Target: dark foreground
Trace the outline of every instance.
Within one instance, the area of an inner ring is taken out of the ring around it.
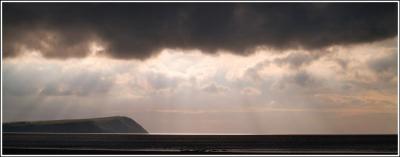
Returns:
[[[397,154],[397,135],[157,135],[145,134],[141,135],[137,134],[54,134],[28,133],[3,133],[3,154]]]

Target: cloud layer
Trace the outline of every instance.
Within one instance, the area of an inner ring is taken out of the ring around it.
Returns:
[[[163,50],[158,56],[144,61],[111,59],[103,56],[92,55],[85,58],[62,60],[49,59],[34,53],[4,60],[3,83],[3,121],[38,120],[94,117],[120,115],[132,117],[153,133],[161,132],[168,133],[243,133],[266,134],[330,134],[343,133],[370,134],[397,133],[397,81],[398,77],[397,60],[397,37],[382,41],[352,46],[336,46],[331,48],[328,54],[317,57],[306,51],[289,50],[280,53],[273,51],[261,50],[246,57],[225,53],[216,56],[206,55],[197,50],[188,52],[174,49]]]
[[[292,49],[301,49],[312,50],[319,49],[334,45],[346,45],[376,41],[397,36],[397,3],[295,3],[291,4],[275,3],[259,3],[255,4],[243,3],[197,3],[116,3],[112,4],[106,3],[4,3],[4,48],[3,53],[5,57],[16,56],[22,53],[33,52],[40,52],[43,56],[53,58],[60,58],[83,57],[93,53],[98,53],[115,58],[126,59],[146,59],[159,53],[163,48],[182,49],[198,49],[205,53],[216,53],[220,50],[242,55],[247,55],[254,52],[257,47],[263,46],[281,50]],[[286,60],[298,60],[294,66],[308,62],[307,58],[292,56]]]

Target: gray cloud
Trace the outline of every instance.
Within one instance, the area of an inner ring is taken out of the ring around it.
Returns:
[[[370,69],[376,73],[377,73],[377,76],[381,78],[384,82],[390,81],[396,79],[398,70],[397,65],[398,57],[397,52],[393,52],[382,57],[374,58],[368,61],[368,65]]]
[[[261,62],[260,62],[253,66],[247,69],[246,70],[244,74],[244,76],[250,78],[252,80],[258,81],[262,80],[262,78],[259,74],[259,71],[266,67],[270,65],[271,62],[269,60],[265,60]]]
[[[214,53],[218,50],[227,50],[239,55],[247,55],[258,46],[266,46],[278,49],[318,49],[333,45],[344,45],[368,42],[389,38],[397,35],[397,8],[396,3],[297,3],[290,4],[284,3],[265,3],[261,4],[237,3],[228,3],[224,4],[210,3],[128,3],[11,3],[4,3],[4,57],[16,56],[25,49],[40,51],[46,57],[58,58],[81,57],[88,55],[91,42],[95,41],[104,44],[105,50],[99,53],[109,56],[124,59],[145,59],[157,54],[163,48],[199,49],[207,53]]]
[[[294,68],[298,68],[302,66],[310,63],[319,57],[315,56],[313,56],[310,54],[294,53],[292,53],[286,57],[282,58],[278,58],[273,61],[279,65],[289,65],[289,67]]]
[[[180,79],[178,78],[166,76],[165,74],[149,72],[146,76],[146,79],[151,86],[153,88],[156,90],[160,90],[164,89],[173,88],[177,86],[178,86]]]
[[[279,80],[276,81],[273,85],[272,89],[277,89],[282,90],[286,92],[293,93],[300,93],[303,91],[318,91],[317,89],[324,85],[319,78],[304,70],[300,70],[293,73],[285,75]]]
[[[45,65],[37,64],[19,65],[5,64],[4,70],[3,75],[4,73],[4,94],[14,96],[24,97],[41,95],[44,96],[86,96],[94,94],[103,94],[108,92],[113,87],[113,78],[104,72],[96,72],[94,71],[74,69],[61,72],[61,68],[54,64]]]
[[[343,69],[347,69],[349,62],[348,60],[341,59],[337,59],[335,60],[338,65]]]
[[[202,88],[203,91],[210,93],[221,93],[229,90],[230,89],[224,86],[218,85],[214,83],[210,83],[212,84],[207,85]]]
[[[4,75],[4,85],[3,83],[4,94],[7,94],[17,96],[25,96],[34,94],[38,91],[39,87],[39,82],[36,78],[32,77],[31,78],[25,77],[14,77],[18,75],[18,74],[6,72],[3,73],[7,75]]]
[[[55,65],[46,67],[47,66],[42,66],[38,64],[25,65],[25,64],[18,65],[8,64],[4,64],[2,73],[3,77],[3,90],[5,95],[21,96],[25,96],[36,95],[44,85],[48,82],[52,82],[54,78],[58,78],[59,75],[55,75],[62,69]]]
[[[309,86],[315,83],[315,79],[313,79],[313,77],[311,75],[304,71],[299,71],[301,72],[296,73],[293,78],[294,82],[299,85],[302,86]]]
[[[94,94],[102,94],[106,93],[110,90],[113,85],[113,80],[105,75],[100,73],[90,72],[82,72],[72,75],[74,76],[64,76],[65,79],[61,79],[56,82],[49,83],[41,90],[40,94],[51,96],[67,96],[71,95],[82,96],[86,96]]]
[[[369,62],[369,67],[374,71],[379,73],[388,72],[395,74],[396,74],[397,68],[397,53],[392,53],[385,56],[378,58],[371,59]]]

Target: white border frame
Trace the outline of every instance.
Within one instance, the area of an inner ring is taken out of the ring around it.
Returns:
[[[338,3],[336,2],[343,3],[383,3],[388,2],[393,3],[397,3],[397,8],[398,14],[397,12],[398,19],[399,17],[399,1],[338,1],[108,1],[48,1],[10,1],[4,0],[6,1],[1,1],[1,56],[0,54],[1,61],[1,86],[0,84],[1,90],[1,119],[0,137],[1,143],[1,156],[398,156],[400,151],[399,142],[399,109],[399,69],[399,59],[400,55],[399,50],[399,19],[397,25],[397,86],[397,145],[397,155],[378,155],[380,154],[374,155],[324,155],[322,154],[302,155],[253,155],[249,154],[245,155],[179,155],[181,154],[173,155],[113,155],[3,155],[3,134],[2,130],[3,122],[3,52],[3,7],[3,3],[32,3],[30,2],[39,3],[67,3],[71,2],[78,3],[131,3],[168,3],[172,2],[177,3],[194,3],[192,2],[201,3],[278,3],[282,2],[299,3]]]

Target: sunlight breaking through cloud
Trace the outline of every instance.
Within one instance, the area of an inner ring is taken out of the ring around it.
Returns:
[[[109,58],[97,53],[93,53],[85,58],[60,60],[43,58],[38,52],[27,53],[15,58],[5,58],[3,70],[4,82],[4,121],[51,119],[95,116],[122,115],[133,117],[152,132],[216,132],[225,133],[229,132],[244,133],[292,133],[293,126],[297,128],[296,133],[392,133],[396,131],[397,91],[397,57],[396,39],[392,38],[378,42],[348,46],[331,46],[324,55],[318,55],[313,51],[304,51],[289,50],[281,51],[269,49],[260,49],[254,54],[247,56],[236,55],[222,51],[216,54],[205,54],[198,50],[164,49],[156,56],[144,61],[132,60],[120,60]],[[364,129],[350,127],[356,123],[364,123]],[[101,50],[101,46],[93,46],[93,52]],[[168,124],[172,127],[163,127]]]

